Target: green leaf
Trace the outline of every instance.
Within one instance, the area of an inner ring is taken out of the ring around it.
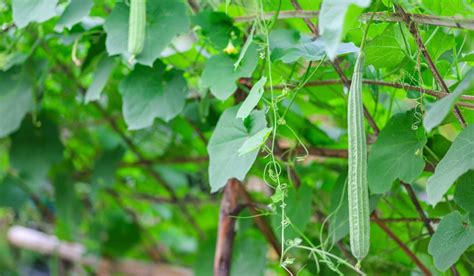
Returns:
[[[215,235],[209,235],[209,238],[205,239],[199,239],[200,244],[199,245],[198,252],[200,252],[195,259],[193,266],[193,274],[196,276],[204,276],[213,275],[213,266],[216,244],[216,239]]]
[[[297,189],[289,189],[287,197],[284,202],[287,204],[285,212],[288,218],[295,227],[304,232],[304,231],[310,220],[313,213],[312,210],[312,203],[313,195],[311,187],[307,185],[302,185]],[[291,239],[299,237],[301,236],[293,230],[291,226],[288,226],[285,230],[285,239]],[[276,217],[280,220],[279,216]]]
[[[264,86],[267,80],[267,78],[263,76],[261,79],[254,84],[249,93],[242,104],[239,109],[236,117],[238,118],[242,118],[242,119],[246,118],[257,105],[263,95],[264,91]]]
[[[265,275],[267,248],[267,243],[256,230],[250,229],[237,235],[233,250],[231,271],[231,275],[239,276],[241,275],[252,276]]]
[[[426,33],[426,36],[430,35],[423,40],[429,42],[424,44],[425,45],[431,58],[436,62],[440,58],[442,54],[449,50],[452,50],[455,45],[455,39],[453,35],[445,33],[440,28],[433,36],[433,33],[429,32]]]
[[[187,8],[183,1],[175,0],[167,1],[147,1],[147,20],[145,44],[142,52],[136,58],[137,62],[145,65],[152,66],[154,62],[177,35],[188,31],[189,27],[189,19],[187,15]],[[127,60],[129,58],[128,47],[128,26],[129,10],[128,6],[123,3],[117,3],[114,9],[104,24],[104,29],[107,35],[106,42],[107,52],[112,55],[122,54]]]
[[[322,39],[325,43],[325,48],[329,58],[333,61],[336,56],[338,47],[345,34],[346,29],[345,26],[345,22],[348,17],[353,18],[358,16],[362,10],[360,9],[348,9],[352,4],[362,8],[365,8],[369,6],[371,2],[370,0],[324,0],[322,3],[319,19],[319,29]]]
[[[208,145],[209,159],[210,157],[209,168],[209,179],[212,193],[216,191],[225,185],[228,179],[235,178],[243,180],[253,164],[259,151],[255,151],[241,156],[238,150],[245,142],[247,139],[266,127],[265,111],[253,111],[248,118],[250,118],[250,125],[248,129],[242,120],[235,117],[239,106],[227,108],[221,116],[212,135]]]
[[[141,235],[140,226],[135,223],[130,217],[120,210],[108,210],[106,220],[106,233],[104,233],[105,241],[101,245],[101,250],[106,257],[115,257],[124,256],[125,253],[137,245],[141,239]]]
[[[62,31],[64,27],[71,30],[71,27],[78,23],[85,17],[88,15],[94,3],[93,0],[72,0],[65,9],[61,15],[59,19],[55,28],[58,31]]]
[[[384,193],[390,190],[392,184],[397,178],[409,183],[415,180],[423,171],[425,164],[423,157],[423,148],[427,141],[423,128],[419,128],[413,131],[412,126],[414,122],[414,113],[411,111],[405,113],[393,116],[386,126],[380,133],[376,142],[373,146],[369,155],[368,166],[368,180],[371,193],[379,194]]]
[[[201,82],[204,87],[210,88],[212,94],[217,98],[221,100],[226,100],[237,88],[236,81],[241,78],[247,78],[251,76],[257,65],[258,59],[257,47],[255,44],[251,44],[248,49],[246,54],[237,70],[234,70],[234,64],[238,58],[224,54],[220,54],[213,56],[206,61],[205,67],[202,75]]]
[[[208,38],[210,42],[213,47],[220,50],[225,48],[230,40],[232,39],[232,31],[236,36],[238,33],[238,28],[234,27],[233,24],[232,19],[226,14],[222,12],[215,12],[208,10],[204,10],[192,18],[192,23],[196,25],[200,26],[200,30],[203,35]]]
[[[94,186],[94,188],[105,187],[112,187],[115,182],[115,175],[124,154],[124,149],[119,146],[114,149],[106,151],[103,154],[95,163],[94,169],[92,173],[92,183]]]
[[[377,36],[373,39],[368,42],[365,49],[366,57],[366,64],[374,65],[377,68],[392,68],[398,65],[402,62],[405,57],[405,54],[397,38],[394,30],[392,26],[390,26],[385,29],[385,32]]]
[[[239,149],[238,151],[240,156],[244,155],[253,151],[257,150],[262,146],[263,146],[265,142],[268,138],[273,128],[264,128],[258,132],[254,135],[248,138],[244,143]]]
[[[19,172],[23,180],[28,183],[30,189],[37,190],[39,185],[44,183],[49,170],[52,165],[57,163],[63,159],[63,147],[59,137],[59,131],[56,125],[46,117],[42,118],[40,118],[37,124],[41,126],[33,126],[31,120],[26,120],[22,125],[21,129],[11,137],[12,141],[10,152],[10,163],[12,167]]]
[[[97,69],[94,75],[94,79],[92,83],[89,87],[86,93],[85,98],[86,103],[100,99],[101,94],[104,89],[111,74],[116,64],[114,58],[108,57],[104,57],[100,62],[97,67]]]
[[[439,225],[429,244],[428,251],[434,258],[435,266],[440,270],[444,272],[457,262],[457,261],[467,248],[468,249],[474,242],[474,228],[470,225],[464,225],[463,216],[458,211],[454,211],[443,218],[439,224]]]
[[[276,43],[275,45],[271,45],[272,49],[271,57],[272,61],[276,61],[280,60],[285,63],[293,63],[302,58],[309,61],[314,61],[321,60],[326,55],[325,42],[321,39],[312,40],[311,37],[301,34],[296,36],[289,31],[288,35],[294,38],[284,43]],[[343,43],[337,46],[335,53],[335,55],[340,55],[350,53],[358,52],[359,48],[357,47],[352,43]],[[295,41],[294,37],[298,37],[299,38]],[[279,41],[279,39],[275,39],[272,41]],[[277,35],[280,35],[277,31]]]
[[[468,4],[471,2],[467,2],[463,0],[422,0],[421,4],[422,4],[423,8],[431,13],[438,15],[449,16],[459,16],[459,15],[468,17],[472,17],[472,13],[474,12],[473,7]]]
[[[123,112],[127,125],[130,130],[135,130],[148,127],[152,125],[155,118],[160,118],[165,121],[169,121],[175,117],[183,110],[188,92],[187,84],[180,71],[173,69],[165,72],[165,66],[161,61],[157,61],[152,68],[140,65],[136,66],[134,71],[123,80],[120,84],[119,90],[123,98]]]
[[[74,174],[74,169],[71,164],[66,163],[54,168],[53,180],[55,207],[57,217],[56,228],[56,235],[63,240],[73,240],[77,236],[76,231],[81,219],[80,213],[81,203],[76,193],[75,183],[72,178]]]
[[[243,45],[238,58],[236,62],[234,64],[234,70],[237,70],[240,65],[241,62],[245,56],[249,47],[253,42],[253,39],[256,27],[256,23],[255,22],[252,26],[250,33],[247,38],[244,45]]]
[[[474,87],[474,69],[471,68],[461,82],[452,93],[436,102],[427,112],[423,121],[423,124],[426,130],[429,132],[435,127],[439,125],[444,119],[448,114],[458,98],[465,92]]]
[[[0,87],[2,87],[0,94],[0,117],[2,118],[0,121],[0,137],[6,136],[15,131],[20,127],[21,122],[26,114],[31,109],[33,105],[32,84],[26,72],[21,67],[15,67],[5,72],[0,71]]]
[[[458,205],[464,209],[474,215],[474,171],[470,170],[458,179],[454,195],[454,199]]]
[[[48,20],[56,15],[56,7],[58,0],[12,0],[13,18],[14,23],[20,28],[27,26],[31,22],[36,22],[40,23],[44,22]]]
[[[21,187],[22,183],[17,179],[11,176],[7,176],[2,180],[0,182],[0,206],[5,207],[9,207],[14,209],[20,211],[23,206],[30,200],[29,196]]]
[[[459,177],[468,171],[474,169],[474,125],[469,125],[457,136],[452,145],[443,159],[438,164],[433,175],[428,180],[427,186],[428,202],[434,205],[440,201],[443,196],[457,179]]]
[[[13,67],[17,65],[21,65],[22,64],[27,60],[30,55],[25,53],[19,52],[15,52],[9,53],[3,52],[1,53],[0,54],[0,70],[3,71],[7,71]]]

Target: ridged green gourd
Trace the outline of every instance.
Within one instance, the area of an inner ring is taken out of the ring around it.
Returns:
[[[365,58],[363,52],[361,51],[356,61],[348,98],[348,145],[348,196],[349,214],[350,240],[351,252],[359,261],[364,258],[368,254],[370,242],[370,222],[367,171],[367,152],[366,137],[364,123],[364,116],[362,96],[362,70]]]
[[[142,52],[144,45],[145,41],[146,29],[146,0],[130,0],[129,26],[128,47],[128,51],[131,55],[131,60],[133,60],[136,56]]]

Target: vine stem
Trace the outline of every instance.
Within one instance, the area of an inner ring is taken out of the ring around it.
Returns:
[[[404,9],[399,5],[395,3],[395,8],[410,32],[414,38],[417,45],[419,49],[423,55],[427,64],[431,71],[436,81],[441,88],[442,91],[446,93],[451,93],[446,83],[437,69],[419,33],[418,29],[415,24],[410,14],[406,13]],[[461,112],[457,106],[454,106],[454,114],[458,120],[462,128],[465,128],[467,125],[465,120]]]

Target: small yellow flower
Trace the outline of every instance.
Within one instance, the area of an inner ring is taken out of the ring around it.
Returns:
[[[232,43],[230,39],[226,47],[223,51],[227,54],[237,54],[238,52],[237,50]]]

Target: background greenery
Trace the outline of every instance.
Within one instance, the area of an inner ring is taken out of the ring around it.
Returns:
[[[147,34],[144,52],[137,57],[137,64],[127,63],[128,5],[121,1],[1,0],[0,5],[0,227],[0,274],[15,275],[34,270],[55,274],[62,265],[57,258],[9,246],[5,235],[11,225],[24,225],[86,246],[89,255],[118,260],[127,259],[162,262],[192,269],[196,275],[212,275],[222,192],[228,178],[239,178],[252,201],[246,201],[237,217],[231,275],[286,274],[281,265],[300,275],[354,274],[349,247],[345,180],[347,168],[347,97],[341,76],[350,78],[366,24],[374,11],[384,13],[374,17],[366,38],[363,97],[365,106],[376,127],[368,124],[370,205],[373,210],[370,251],[361,268],[368,275],[474,274],[474,240],[474,126],[474,69],[474,5],[471,0],[367,1],[254,0],[148,1]],[[415,26],[427,53],[420,52],[420,43],[397,13],[396,4],[409,13],[429,18]],[[254,219],[269,226],[277,243],[273,247]],[[282,237],[285,254],[280,258],[277,253]],[[92,274],[91,267],[71,269]],[[451,90],[452,96],[437,99]],[[455,104],[463,119],[452,109]],[[272,15],[278,10],[281,20]],[[436,78],[436,71],[446,86]],[[294,18],[311,15],[311,19]]]

